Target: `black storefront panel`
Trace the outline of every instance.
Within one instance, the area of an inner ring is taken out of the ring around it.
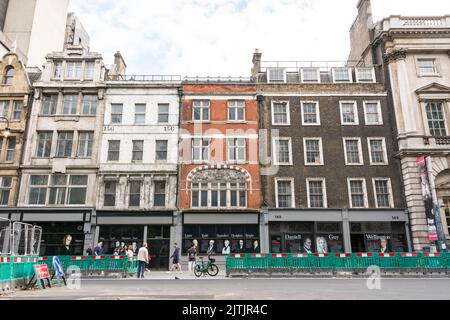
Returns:
[[[199,254],[206,254],[211,246],[213,254],[247,253],[256,252],[260,252],[259,239],[259,225],[183,225],[183,252],[186,252],[191,247],[192,243],[198,243]]]
[[[84,231],[84,222],[39,222],[35,225],[42,227],[42,234],[40,252],[40,256],[65,255],[83,255],[83,249],[85,236]]]
[[[269,227],[270,239],[270,248],[271,252],[276,253],[286,252],[287,253],[313,253],[344,252],[344,247],[341,223],[337,222],[280,222],[276,223],[271,223]]]
[[[350,223],[352,252],[407,252],[407,241],[405,229],[405,224],[402,222],[354,222]]]

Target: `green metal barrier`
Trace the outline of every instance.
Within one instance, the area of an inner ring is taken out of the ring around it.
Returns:
[[[12,269],[11,258],[6,256],[4,257],[0,257],[0,283],[9,282],[11,279],[11,271]]]
[[[355,253],[349,254],[339,253],[317,254],[288,254],[278,253],[276,254],[232,254],[226,257],[226,266],[228,270],[236,270],[243,269],[251,270],[255,269],[274,270],[280,269],[295,270],[322,270],[326,269],[339,270],[365,270],[371,266],[377,266],[384,270],[404,270],[408,269],[433,270],[450,270],[450,253]]]

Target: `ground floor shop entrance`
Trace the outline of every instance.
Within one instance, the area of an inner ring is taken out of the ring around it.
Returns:
[[[373,210],[362,211],[345,209],[312,211],[302,210],[277,210],[269,211],[265,218],[267,227],[268,246],[263,242],[263,247],[271,253],[329,253],[372,252],[407,252],[412,249],[409,235],[408,216],[404,210],[387,210],[383,211]]]

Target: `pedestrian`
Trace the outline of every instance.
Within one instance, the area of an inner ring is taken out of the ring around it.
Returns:
[[[97,256],[101,255],[103,253],[102,242],[99,242],[94,249],[94,254]]]
[[[144,242],[142,247],[139,249],[138,254],[138,267],[137,278],[144,278],[144,275],[146,267],[149,261],[149,255],[147,247],[147,243]]]
[[[197,257],[197,249],[194,243],[192,243],[191,247],[188,251],[187,253],[188,255],[188,266],[189,272],[191,272],[193,273],[195,268]]]
[[[129,245],[126,253],[128,258],[129,259],[134,257],[134,253],[132,249],[132,247],[133,246]]]
[[[87,249],[86,251],[86,255],[88,256],[92,256],[93,254],[92,246],[93,245],[89,244]]]
[[[174,246],[174,251],[172,255],[169,257],[173,259],[172,261],[172,265],[168,272],[166,273],[169,273],[174,270],[175,266],[178,269],[180,274],[183,273],[181,268],[180,259],[180,249],[175,241]]]

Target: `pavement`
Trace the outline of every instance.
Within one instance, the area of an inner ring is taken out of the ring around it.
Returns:
[[[294,278],[238,278],[226,278],[223,273],[214,278],[208,277],[197,278],[187,273],[179,274],[168,274],[164,272],[149,272],[144,279],[129,278],[123,279],[81,279],[78,288],[56,287],[44,290],[36,290],[18,291],[2,296],[0,300],[150,300],[298,300],[424,300],[450,300],[450,278],[434,279],[410,279],[406,278],[396,279],[388,278],[375,282],[367,279],[317,278],[302,279]]]

